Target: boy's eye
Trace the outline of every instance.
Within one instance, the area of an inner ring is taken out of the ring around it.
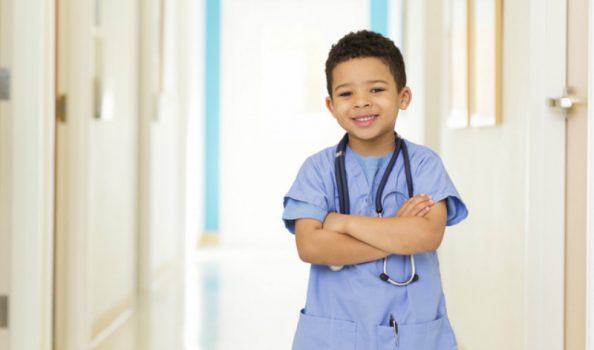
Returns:
[[[343,91],[345,92],[341,92],[337,95],[340,97],[346,97],[351,96],[351,92],[347,91]]]
[[[385,88],[377,87],[373,88],[371,90],[372,93],[377,93],[385,91]]]

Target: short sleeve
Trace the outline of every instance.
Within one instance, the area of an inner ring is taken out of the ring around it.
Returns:
[[[295,220],[299,219],[308,218],[317,220],[323,222],[328,212],[314,205],[304,202],[295,200],[291,198],[288,198],[285,205],[283,213],[283,220],[285,223],[285,227],[292,233],[294,233],[295,225]]]
[[[414,190],[415,194],[430,194],[434,202],[438,202],[442,200],[446,200],[447,208],[447,226],[455,225],[465,219],[468,215],[468,211],[466,207],[448,174],[439,156],[431,151],[427,151],[422,154],[413,176],[414,182]]]
[[[322,217],[322,221],[330,210],[329,199],[333,186],[331,180],[331,169],[322,165],[320,161],[310,156],[304,163],[300,169],[296,178],[285,197],[283,201],[284,210],[283,215],[283,220],[287,229],[294,234],[294,224],[296,219],[303,218],[317,218]]]

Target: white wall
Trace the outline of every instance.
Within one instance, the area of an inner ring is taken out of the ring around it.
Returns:
[[[400,135],[409,140],[423,144],[427,143],[424,130],[426,126],[425,117],[427,107],[430,103],[427,99],[427,89],[425,85],[426,68],[433,66],[425,63],[427,59],[425,52],[427,43],[424,39],[426,34],[425,23],[426,12],[431,6],[425,6],[424,1],[407,1],[404,10],[404,15],[405,25],[402,50],[405,62],[407,77],[407,85],[411,88],[412,94],[412,101],[408,109],[399,114],[396,129]],[[440,8],[438,4],[432,7]]]
[[[364,0],[334,1],[315,1],[230,0],[222,2],[221,153],[221,238],[225,244],[274,242],[280,245],[294,245],[282,225],[282,199],[296,175],[298,169],[307,156],[339,141],[342,131],[325,108],[324,99],[326,95],[324,65],[330,46],[349,31],[367,28],[369,20],[369,2]],[[335,11],[340,7],[340,15]]]
[[[184,225],[182,218],[184,204],[182,200],[182,164],[185,154],[180,146],[183,134],[181,130],[182,117],[179,102],[179,63],[178,58],[179,40],[179,11],[179,1],[166,2],[165,19],[164,78],[162,95],[156,113],[157,119],[152,122],[150,128],[151,145],[150,143],[151,161],[150,171],[151,177],[151,197],[150,201],[151,209],[150,219],[151,245],[151,265],[153,273],[157,273],[177,258],[181,257],[180,252],[182,234]]]
[[[111,95],[114,101],[112,120],[94,120],[88,115],[76,116],[89,121],[89,146],[87,164],[89,170],[88,201],[89,272],[90,290],[89,310],[95,334],[126,308],[131,308],[136,289],[136,248],[138,201],[138,127],[139,123],[138,90],[138,66],[139,54],[137,39],[139,31],[139,6],[134,2],[113,3],[109,2],[100,2],[102,20],[99,28],[103,41],[103,61],[93,63],[102,66],[102,72],[106,85],[110,91],[105,93],[104,99]]]
[[[548,183],[549,193],[540,191],[540,197],[531,194],[534,179],[546,178],[531,168],[532,164],[546,162],[547,166],[562,169],[565,164],[559,164],[537,144],[535,149],[530,138],[539,139],[542,129],[537,125],[544,116],[534,115],[533,105],[544,106],[545,96],[536,88],[539,80],[532,77],[534,63],[545,68],[544,58],[531,50],[531,38],[540,37],[546,40],[542,31],[533,34],[534,29],[543,29],[530,24],[536,15],[532,6],[543,6],[538,2],[524,1],[505,2],[503,17],[503,123],[497,127],[454,130],[445,126],[446,109],[442,107],[440,151],[445,164],[469,209],[469,218],[460,225],[448,229],[440,253],[443,281],[451,319],[456,332],[461,350],[474,349],[558,349],[552,341],[539,347],[544,341],[534,338],[551,336],[558,341],[558,333],[546,335],[542,328],[535,333],[526,326],[534,323],[534,314],[527,314],[529,298],[536,298],[531,292],[539,293],[546,302],[548,294],[540,289],[541,279],[528,275],[530,256],[538,256],[540,246],[528,246],[534,219],[542,221],[543,216],[562,218],[563,212],[534,212],[546,200],[556,200],[557,182]],[[435,40],[446,40],[444,29],[433,25]],[[551,320],[542,322],[558,325],[557,321],[562,313],[544,315]],[[562,286],[563,279],[552,279],[553,287]],[[539,79],[552,70],[537,71]],[[544,271],[545,275],[556,276],[555,271]],[[447,90],[442,88],[443,98],[447,98]],[[557,257],[545,255],[545,260]],[[548,263],[540,260],[541,267]],[[533,234],[545,235],[544,231]]]
[[[204,144],[203,140],[204,128],[204,72],[205,18],[203,1],[182,0],[181,5],[183,9],[179,12],[183,15],[180,21],[181,27],[181,51],[186,53],[180,55],[180,65],[182,69],[180,81],[182,88],[182,106],[187,120],[185,128],[186,136],[181,138],[186,140],[186,164],[185,179],[186,187],[184,193],[186,197],[185,222],[185,241],[186,257],[190,257],[196,246],[198,238],[204,226],[204,205],[203,201],[204,193]]]
[[[198,12],[191,16],[190,11],[197,10],[198,4],[179,0],[164,2],[164,12],[162,64],[163,71],[159,72],[159,22],[156,12],[159,8],[157,1],[142,2],[142,46],[141,77],[140,174],[140,215],[139,250],[140,289],[145,290],[166,271],[182,262],[185,242],[185,227],[195,228],[199,221],[195,217],[186,222],[186,204],[189,208],[197,206],[196,202],[186,202],[186,177],[196,173],[196,168],[189,168],[186,174],[185,158],[196,156],[195,149],[186,154],[187,141],[187,117],[192,113],[196,113],[197,106],[193,100],[196,88],[192,78],[198,79],[198,71],[190,65],[200,63],[190,61],[197,56],[197,43],[188,43],[196,39],[187,32],[195,23]],[[197,185],[191,182],[187,191],[195,190]],[[159,73],[164,79],[159,87]],[[196,120],[190,120],[190,124],[196,125]]]
[[[185,189],[182,193],[185,197],[185,229],[184,250],[186,262],[185,266],[186,270],[183,297],[178,300],[180,305],[185,308],[183,324],[184,330],[184,344],[191,349],[197,348],[199,339],[193,335],[199,324],[200,313],[190,311],[195,304],[200,290],[201,279],[197,273],[193,273],[196,263],[194,259],[198,238],[203,229],[204,165],[204,154],[203,139],[204,127],[203,123],[204,107],[204,68],[205,10],[204,1],[182,0],[180,4],[180,81],[182,98],[181,107],[186,119],[185,132],[180,138],[185,144]]]
[[[521,83],[528,81],[528,26],[524,24],[529,10],[527,1],[508,2],[505,8],[505,57],[504,62],[514,62],[504,66],[504,81],[509,82],[504,89],[504,124],[493,128],[453,130],[445,126],[447,93],[446,74],[447,33],[444,22],[448,4],[428,1],[407,2],[405,53],[409,83],[413,92],[413,103],[405,118],[410,118],[404,126],[411,129],[410,136],[439,152],[450,175],[469,209],[469,218],[461,224],[447,229],[445,238],[439,251],[443,281],[449,313],[461,350],[476,349],[523,349],[524,341],[523,265],[524,253],[524,196],[526,151],[524,146],[528,111],[523,99],[528,99],[527,89]]]

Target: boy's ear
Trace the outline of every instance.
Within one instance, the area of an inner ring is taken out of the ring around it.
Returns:
[[[411,102],[412,98],[412,92],[410,88],[405,86],[399,94],[399,107],[402,111],[403,110],[407,109]]]
[[[332,115],[334,115],[334,109],[333,102],[330,96],[327,96],[325,100],[327,109],[329,110]]]

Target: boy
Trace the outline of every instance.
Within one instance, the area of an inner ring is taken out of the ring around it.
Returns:
[[[306,160],[284,200],[283,219],[287,228],[294,233],[300,259],[311,264],[306,306],[301,312],[293,346],[294,350],[337,349],[385,349],[446,350],[457,349],[455,337],[447,316],[436,251],[443,237],[445,226],[458,223],[467,216],[467,210],[437,155],[427,148],[401,139],[394,131],[398,112],[407,108],[411,100],[411,90],[407,85],[402,55],[392,41],[374,32],[360,31],[345,36],[332,46],[326,64],[327,90],[326,106],[346,133],[340,144],[321,151]]]

